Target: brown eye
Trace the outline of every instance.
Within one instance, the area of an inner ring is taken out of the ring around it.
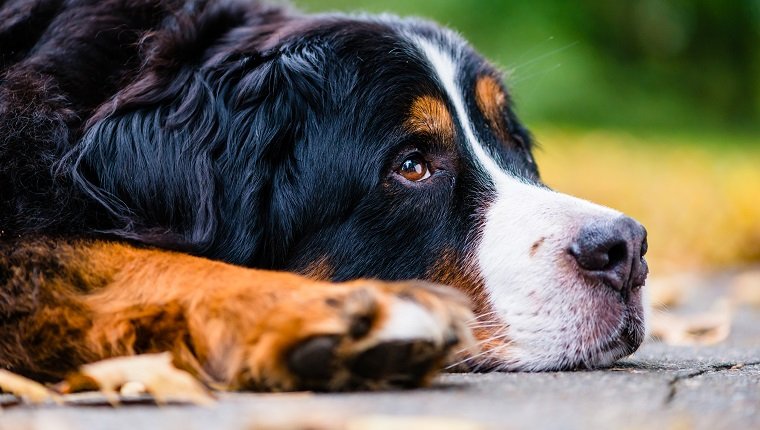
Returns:
[[[427,161],[418,152],[407,157],[401,164],[398,173],[406,179],[413,182],[418,182],[428,178],[431,176]]]

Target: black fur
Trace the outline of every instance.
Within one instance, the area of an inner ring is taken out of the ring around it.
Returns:
[[[476,241],[481,212],[493,191],[480,179],[463,141],[453,153],[432,139],[409,134],[402,126],[414,97],[425,94],[442,96],[430,69],[402,34],[407,31],[436,35],[439,28],[421,21],[377,20],[339,16],[309,16],[248,1],[94,0],[11,0],[0,3],[0,233],[5,239],[33,235],[108,238],[187,252],[246,266],[303,271],[313,262],[326,257],[334,268],[334,280],[365,276],[389,279],[425,278],[440,256],[453,249],[462,256]],[[488,133],[484,118],[476,118],[478,132],[504,166],[530,181],[538,181],[538,173],[529,156],[531,140],[509,108],[503,113],[518,149],[509,150]],[[399,157],[412,148],[443,159],[446,163],[424,187],[405,185],[391,177]],[[468,80],[494,70],[469,49],[463,59]]]

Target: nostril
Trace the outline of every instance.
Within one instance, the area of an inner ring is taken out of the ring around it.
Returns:
[[[646,254],[648,250],[648,241],[646,237],[643,240],[641,247],[640,254],[641,257],[644,257]]]
[[[590,271],[605,271],[614,269],[619,264],[627,259],[627,243],[621,240],[609,242],[605,241],[600,243],[588,240],[579,240],[570,247],[569,252],[583,269]]]
[[[618,265],[628,259],[627,244],[625,241],[620,241],[611,246],[607,252],[608,256],[608,264],[601,270],[610,270],[614,268]]]

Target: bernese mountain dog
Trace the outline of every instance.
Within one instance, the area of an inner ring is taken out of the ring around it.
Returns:
[[[203,379],[235,389],[276,390],[338,390],[421,385],[442,369],[533,371],[602,367],[636,350],[644,336],[642,289],[647,274],[645,229],[637,222],[613,210],[555,192],[542,184],[532,153],[531,137],[518,120],[499,72],[455,33],[423,20],[381,15],[304,14],[251,0],[4,0],[0,8],[0,367],[43,381],[58,379],[82,364],[115,356],[170,350],[176,363]]]

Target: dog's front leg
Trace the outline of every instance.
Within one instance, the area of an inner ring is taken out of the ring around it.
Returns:
[[[50,272],[27,290],[46,298],[18,317],[24,321],[15,331],[17,351],[28,359],[13,362],[9,345],[0,345],[0,363],[30,375],[54,375],[87,361],[116,356],[170,350],[179,364],[201,376],[233,389],[282,390],[310,389],[329,390],[415,386],[428,382],[456,345],[470,338],[466,323],[471,316],[465,299],[448,288],[416,282],[396,283],[363,280],[337,284],[314,281],[294,274],[247,269],[183,254],[137,248],[118,243],[94,242],[51,243],[25,246],[27,255],[32,247],[46,256],[39,264],[55,262],[57,268],[25,266],[10,269],[26,274]],[[57,339],[43,336],[42,327],[56,327],[63,337]],[[36,359],[44,354],[58,357],[58,363]],[[61,361],[65,349],[68,358]]]

